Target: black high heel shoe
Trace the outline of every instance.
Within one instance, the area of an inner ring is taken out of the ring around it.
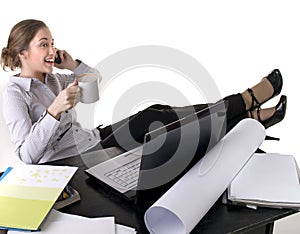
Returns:
[[[274,69],[266,78],[271,84],[273,88],[273,95],[269,98],[262,102],[259,102],[255,96],[253,90],[249,88],[246,90],[248,91],[252,98],[251,106],[249,110],[251,111],[255,109],[256,108],[258,108],[267,101],[276,96],[281,92],[283,84],[283,81],[282,76],[279,70],[280,69]]]
[[[257,109],[257,116],[258,120],[265,128],[266,129],[278,123],[284,119],[286,113],[287,103],[287,96],[283,95],[282,95],[279,101],[275,107],[275,111],[273,115],[267,119],[265,120],[261,120],[260,115],[260,109]]]

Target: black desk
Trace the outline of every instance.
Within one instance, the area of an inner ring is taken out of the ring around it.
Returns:
[[[60,210],[67,213],[80,215],[88,217],[97,217],[114,216],[117,223],[126,225],[135,228],[138,232],[143,234],[148,232],[144,223],[144,215],[142,211],[131,202],[127,201],[99,185],[99,184],[92,180],[84,173],[86,166],[80,157],[75,157],[57,161],[52,163],[54,165],[66,165],[80,167],[70,182],[70,184],[80,192],[81,197],[81,201],[64,208]],[[223,205],[220,198],[216,203],[194,229],[191,233],[253,233],[257,234],[262,233],[272,233],[274,221],[294,213],[295,211],[287,209],[281,209],[259,208],[258,210],[254,210],[242,207],[230,206]]]

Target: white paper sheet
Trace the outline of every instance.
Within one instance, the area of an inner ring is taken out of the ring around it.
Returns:
[[[285,207],[292,206],[300,208],[300,189],[297,168],[297,164],[295,159],[292,155],[272,154],[255,154],[236,177],[232,182],[229,188],[229,199],[233,201],[238,201],[242,200],[246,203],[252,204],[255,203],[259,206],[261,204],[280,207]]]
[[[67,214],[54,210],[52,210],[41,227],[41,231],[37,233],[46,234],[66,234],[70,233],[74,234],[91,233],[96,233],[115,234],[115,226],[114,217],[92,218],[87,218],[80,216]],[[19,231],[10,230],[7,234],[20,234],[25,232]]]
[[[136,230],[130,227],[118,224],[115,224],[115,220],[114,217],[89,218],[80,216],[63,213],[53,209],[49,214],[46,219],[44,225],[43,223],[41,230],[37,233],[46,234],[67,234],[71,233],[74,234],[79,233],[77,234],[87,233],[92,234],[96,233],[103,234],[101,233],[110,234],[136,234]],[[7,234],[21,234],[25,232],[14,230],[9,230]]]
[[[187,173],[156,202],[147,210],[144,217],[146,225],[150,233],[160,234],[169,233],[176,234],[189,233],[208,211],[227,188],[233,179],[253,154],[263,141],[265,137],[265,129],[259,122],[252,119],[244,119],[236,126],[210,151]]]
[[[115,234],[135,234],[137,233],[134,228],[128,227],[123,225],[117,224],[116,225],[116,230]]]

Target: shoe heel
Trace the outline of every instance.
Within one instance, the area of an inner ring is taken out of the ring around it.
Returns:
[[[267,135],[265,138],[265,140],[274,140],[278,141],[281,139],[279,138],[278,138],[270,136]]]

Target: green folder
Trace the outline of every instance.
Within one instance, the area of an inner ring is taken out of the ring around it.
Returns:
[[[42,165],[19,165],[15,167],[7,169],[0,179],[0,227],[4,229],[19,229],[31,231],[39,229],[43,221],[53,206],[57,199],[76,171],[77,167]]]

